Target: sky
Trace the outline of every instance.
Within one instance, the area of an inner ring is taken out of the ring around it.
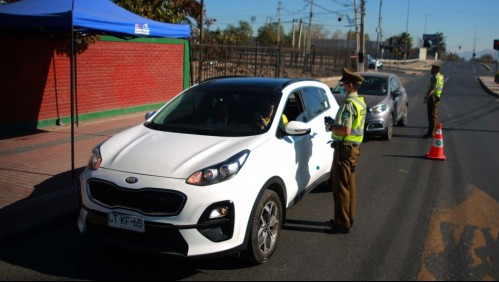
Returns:
[[[365,32],[369,34],[370,40],[376,40],[377,36],[376,31],[379,21],[381,2],[381,23],[382,35],[384,39],[397,35],[407,31],[413,38],[413,45],[417,45],[423,34],[443,33],[448,51],[460,54],[467,51],[476,51],[489,50],[495,58],[496,55],[492,48],[494,39],[499,39],[499,0],[366,0]],[[209,30],[225,29],[228,24],[238,26],[241,19],[248,22],[252,25],[255,36],[259,27],[271,21],[277,22],[279,2],[281,2],[280,18],[286,33],[291,32],[293,19],[302,19],[308,24],[312,1],[313,1],[312,12],[312,24],[322,25],[333,34],[337,29],[344,34],[355,27],[350,27],[347,19],[354,20],[353,6],[354,0],[211,0],[204,0],[207,18],[216,18],[216,22]],[[345,15],[340,23],[338,19],[339,15]],[[358,6],[362,0],[357,0]]]

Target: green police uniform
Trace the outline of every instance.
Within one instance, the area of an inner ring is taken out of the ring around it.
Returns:
[[[356,92],[351,92],[347,97],[337,113],[336,120],[337,124],[351,129],[350,135],[344,136],[336,136],[333,132],[333,138],[335,141],[335,147],[332,171],[332,179],[334,203],[334,216],[335,226],[341,228],[341,233],[346,233],[351,226],[355,217],[356,205],[356,183],[355,168],[360,156],[360,146],[363,140],[365,118],[367,108],[362,97],[359,97]],[[347,82],[360,83],[364,79],[359,75],[344,70],[342,80],[340,81]]]
[[[434,89],[432,95],[426,100],[427,106],[428,129],[424,137],[428,138],[435,136],[438,120],[438,109],[443,88],[444,84],[444,76],[439,72],[435,73],[430,79],[429,88]],[[432,67],[440,70],[442,62],[438,61],[434,63],[433,62]]]

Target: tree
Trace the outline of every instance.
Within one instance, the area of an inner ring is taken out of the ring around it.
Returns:
[[[436,52],[441,53],[447,52],[446,51],[446,47],[445,38],[444,34],[440,32],[435,34],[434,41],[432,42]]]
[[[269,46],[277,44],[277,25],[273,23],[269,23],[259,28],[258,33],[256,40],[260,45]],[[282,36],[284,32],[282,25],[279,25],[280,30]]]
[[[253,32],[250,24],[246,21],[240,21],[238,26],[228,25],[225,30],[217,29],[216,31],[208,33],[209,40],[217,42],[232,44],[237,45],[242,45],[249,44]]]
[[[335,40],[342,39],[340,38],[344,35],[343,34],[340,30],[336,29],[333,33],[330,38],[334,40]]]
[[[324,25],[312,25],[311,29],[312,35],[312,39],[326,39],[330,33],[330,31],[326,29]]]
[[[114,3],[132,12],[144,17],[161,22],[176,23],[188,23],[192,25],[194,21],[199,27],[199,22],[201,11],[201,6],[199,2],[195,0],[113,0]]]
[[[412,40],[413,40],[411,35],[409,33],[403,32],[398,37],[398,45],[402,47],[402,54],[405,59],[407,59],[408,55],[411,51],[413,46]]]

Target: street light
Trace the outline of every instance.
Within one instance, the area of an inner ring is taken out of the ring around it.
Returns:
[[[425,18],[424,33],[422,34],[426,34],[427,20],[427,18],[430,14],[431,16],[431,13],[427,13],[426,15],[425,13]]]

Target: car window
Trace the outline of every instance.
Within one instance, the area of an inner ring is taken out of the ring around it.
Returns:
[[[387,79],[384,77],[371,77],[365,76],[362,85],[358,88],[358,93],[362,95],[374,95],[383,96],[387,94]]]
[[[325,91],[321,88],[315,87],[306,87],[301,89],[302,97],[306,106],[308,119],[307,121],[313,119],[322,113],[330,108],[330,104]]]
[[[302,119],[308,119],[305,115],[305,108],[301,99],[301,92],[302,91],[299,90],[292,92],[287,101],[284,111],[284,115],[285,115],[287,120],[290,121],[305,121]]]
[[[400,83],[397,78],[393,77],[391,77],[390,80],[390,92],[392,92],[392,93],[400,88]]]
[[[204,87],[195,87],[186,91],[167,104],[161,111],[157,113],[154,119],[144,124],[149,128],[162,131],[201,135],[220,136],[250,136],[264,133],[269,129],[274,118],[276,109],[282,94],[277,92],[262,92],[247,90],[227,90]]]

